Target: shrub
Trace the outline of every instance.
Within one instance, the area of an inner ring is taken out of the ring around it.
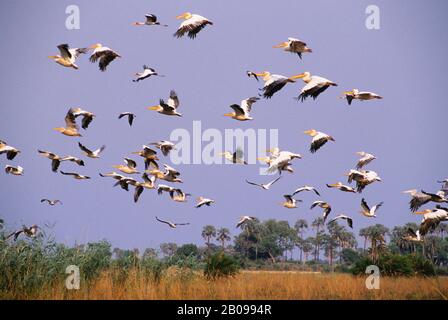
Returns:
[[[209,256],[206,261],[206,265],[204,270],[204,274],[207,279],[211,279],[213,280],[218,278],[232,276],[238,273],[240,267],[234,258],[225,254],[223,252],[219,252]]]

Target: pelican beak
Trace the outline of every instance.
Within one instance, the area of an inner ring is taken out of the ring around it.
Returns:
[[[263,77],[267,74],[265,72],[261,73],[253,73],[257,76]]]
[[[287,46],[288,44],[287,42],[283,42],[277,45],[273,46],[273,48],[283,48]]]
[[[96,44],[92,45],[88,48],[90,49],[94,49],[98,47],[98,45]]]
[[[60,127],[59,127],[58,128],[54,128],[52,129],[60,132],[61,132],[65,129]]]
[[[291,80],[297,79],[299,78],[303,78],[305,75],[305,73],[300,73],[302,74],[295,75],[291,77],[288,78]]]
[[[161,107],[159,106],[152,106],[150,107],[146,108],[149,110],[157,110]]]
[[[422,211],[418,211],[414,213],[420,215],[426,214],[426,210]]]
[[[55,59],[58,57],[54,56],[48,56],[49,59]]]
[[[314,131],[312,130],[307,130],[303,132],[306,134],[312,136],[312,135]]]
[[[235,115],[232,113],[227,113],[222,116],[224,116],[231,117]]]
[[[346,91],[342,93],[345,95],[350,95],[354,94],[353,91]]]
[[[184,13],[175,17],[177,18],[175,19],[182,19],[186,17],[186,13]]]

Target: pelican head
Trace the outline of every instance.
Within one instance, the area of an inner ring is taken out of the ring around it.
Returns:
[[[269,71],[263,71],[265,72],[258,73],[254,73],[256,76],[263,77],[263,80],[267,81],[270,78],[271,74]]]
[[[180,15],[176,16],[176,19],[184,19],[186,20],[191,18],[192,16],[193,15],[189,12],[186,12]]]
[[[277,45],[273,46],[273,48],[284,48],[288,46],[289,44],[289,42],[283,42]]]
[[[312,129],[304,131],[304,133],[311,136],[312,137],[316,136],[318,132],[314,129]]]
[[[433,211],[430,209],[426,209],[422,211],[418,211],[414,213],[417,214],[422,215],[427,214]]]
[[[88,48],[90,49],[94,49],[102,47],[102,44],[100,43],[95,43],[97,44],[93,44],[93,45]]]
[[[296,75],[293,76],[288,79],[292,80],[302,78],[303,78],[304,81],[308,81],[311,76],[310,72],[303,72],[303,73]]]

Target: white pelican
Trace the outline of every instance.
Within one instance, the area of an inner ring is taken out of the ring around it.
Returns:
[[[157,169],[156,169],[149,171],[150,174],[156,176],[158,179],[170,182],[174,182],[183,183],[183,181],[177,177],[180,175],[180,172],[173,168],[165,164],[164,165],[165,171],[163,172]]]
[[[100,158],[100,153],[104,150],[106,146],[104,145],[102,146],[98,149],[94,151],[92,151],[83,145],[79,142],[78,141],[78,145],[81,150],[85,152],[86,156],[90,158]]]
[[[273,48],[284,48],[284,51],[290,52],[298,55],[301,60],[302,58],[302,53],[306,52],[311,53],[312,49],[308,48],[305,42],[295,38],[289,37],[287,42],[283,42],[278,45],[273,46]]]
[[[187,32],[190,39],[194,39],[200,31],[208,25],[213,25],[213,22],[202,16],[195,14],[191,14],[190,12],[186,12],[176,17],[176,19],[186,19],[180,25],[178,29],[174,34],[175,37],[180,38],[184,36]]]
[[[292,195],[283,195],[283,196],[286,200],[286,201],[282,203],[282,207],[283,206],[289,209],[296,208],[297,208],[297,202],[302,202],[302,200],[300,200],[292,198]]]
[[[155,188],[155,184],[156,178],[153,176],[149,177],[145,172],[142,177],[144,181],[145,182],[137,182],[133,183],[129,181],[128,180],[126,184],[132,184],[135,186],[134,199],[135,204],[138,200],[141,194],[144,190],[145,188],[148,189],[153,189]]]
[[[349,227],[352,228],[353,228],[353,219],[348,216],[344,215],[345,214],[341,214],[337,216],[328,222],[328,224],[329,224],[339,219],[341,219],[346,220]]]
[[[343,99],[344,97],[347,99],[348,105],[351,105],[353,99],[362,100],[360,101],[366,100],[379,99],[383,99],[382,97],[377,94],[371,92],[363,91],[360,92],[358,89],[354,89],[351,91],[347,91],[343,93]]]
[[[175,144],[169,141],[163,140],[160,141],[151,143],[150,144],[150,145],[154,145],[157,148],[161,150],[163,155],[165,156],[169,156],[168,155],[171,150],[175,150]]]
[[[174,190],[170,191],[170,196],[173,201],[180,202],[186,202],[188,196],[190,196],[192,195],[188,193],[184,193],[181,189],[172,189]]]
[[[23,175],[24,170],[23,167],[19,166],[15,167],[8,165],[6,165],[5,168],[5,172],[8,174],[16,175],[18,176]]]
[[[308,135],[309,135],[313,138],[311,142],[310,151],[311,153],[315,153],[318,150],[329,141],[335,141],[335,139],[331,136],[325,133],[317,131],[314,129],[310,129],[312,130],[307,130],[303,132]]]
[[[433,230],[437,227],[439,223],[444,221],[448,221],[448,208],[445,208],[437,205],[435,209],[428,209],[418,212],[415,213],[418,214],[422,214],[424,215],[423,219],[419,228],[420,234],[422,236],[426,235],[429,231]]]
[[[259,184],[252,182],[251,182],[246,179],[245,181],[249,184],[257,186],[263,189],[264,190],[269,190],[271,186],[281,178],[281,176],[280,176],[274,180],[270,181],[269,183],[263,184]]]
[[[404,237],[403,235],[403,240],[413,242],[423,242],[423,238],[420,233],[420,230],[414,231],[413,229],[409,228],[407,229],[407,233]]]
[[[71,176],[75,179],[78,180],[92,179],[88,176],[83,175],[76,173],[65,173],[67,172],[60,171],[61,174]]]
[[[159,76],[163,77],[163,75],[159,75],[156,71],[156,70],[145,65],[143,65],[143,72],[139,72],[134,75],[138,78],[131,80],[134,82],[138,82],[142,80],[146,79],[152,76]]]
[[[129,158],[124,158],[125,165],[115,165],[111,166],[113,167],[124,173],[129,174],[137,174],[139,173],[136,168],[137,166],[137,162]]]
[[[40,203],[41,201],[41,203],[46,202],[49,204],[47,205],[53,206],[57,204],[58,203],[62,205],[62,202],[61,201],[56,199],[57,200],[41,199]]]
[[[170,94],[170,96],[166,103],[165,103],[163,99],[159,99],[159,105],[155,106],[148,107],[147,109],[157,111],[157,112],[165,115],[176,116],[182,116],[182,114],[177,112],[177,108],[179,107],[179,99],[175,91],[171,89]]]
[[[429,202],[444,203],[448,203],[448,199],[446,197],[445,192],[441,190],[439,191],[435,194],[426,192],[422,190],[419,192],[415,189],[411,189],[413,190],[409,190],[402,192],[405,193],[410,194],[412,198],[410,201],[410,209],[414,212],[423,205]]]
[[[381,202],[371,208],[368,205],[365,199],[363,197],[361,201],[361,206],[362,210],[361,213],[365,216],[370,218],[371,217],[378,217],[376,216],[376,212],[383,204],[383,202]]]
[[[305,185],[305,186],[297,188],[293,193],[292,195],[294,196],[294,195],[303,191],[313,191],[316,195],[320,196],[320,194],[316,189],[315,187]]]
[[[74,69],[79,69],[79,68],[75,63],[77,58],[82,54],[83,54],[87,53],[89,49],[87,48],[69,48],[69,44],[62,44],[56,47],[60,50],[60,55],[53,56],[49,56],[49,58],[53,60],[57,63],[65,67],[70,67]]]
[[[72,156],[68,156],[62,157],[54,153],[47,151],[38,150],[38,153],[43,156],[53,161],[51,163],[52,170],[53,172],[57,172],[61,162],[65,161],[69,161],[74,162],[79,166],[83,166],[85,165],[83,160]]]
[[[369,153],[362,151],[359,152],[357,152],[355,153],[361,157],[358,161],[356,167],[357,171],[361,169],[372,161],[378,158],[375,156]]]
[[[134,22],[133,25],[136,26],[144,26],[142,25],[154,26],[154,25],[167,27],[169,25],[163,24],[159,24],[161,23],[157,21],[157,16],[153,14],[145,14],[145,18],[146,18],[145,22]]]
[[[139,183],[134,178],[128,177],[123,177],[116,182],[113,187],[119,186],[123,189],[127,191],[129,191],[129,185],[136,186],[136,188]],[[135,200],[135,193],[134,195],[134,202]],[[136,191],[137,193],[137,190]]]
[[[6,153],[6,156],[8,160],[12,160],[18,155],[16,154],[22,152],[14,147],[7,145],[7,143],[1,140],[0,141],[0,154]]]
[[[321,93],[331,86],[337,86],[337,84],[332,81],[322,77],[316,76],[311,76],[310,72],[305,72],[295,77],[298,78],[303,78],[303,80],[306,84],[302,89],[298,99],[303,102],[306,98],[311,97],[315,100]]]
[[[244,154],[241,148],[236,148],[238,149],[234,152],[233,153],[228,151],[223,152],[218,155],[220,155],[224,157],[227,160],[233,163],[234,164],[242,164],[247,165],[248,163],[244,160],[243,156]]]
[[[115,172],[110,172],[112,173],[108,173],[104,174],[100,173],[98,174],[102,177],[110,177],[117,180],[122,180],[120,179],[126,178],[126,177],[120,174]]]
[[[272,74],[267,71],[260,73],[256,73],[249,71],[251,76],[252,75],[258,80],[258,76],[262,77],[265,83],[262,89],[260,89],[264,91],[262,96],[267,99],[272,98],[273,95],[284,87],[288,83],[294,83],[295,81],[294,79],[302,77],[302,75],[298,75],[287,78],[287,77],[280,75]]]
[[[167,225],[171,228],[177,228],[175,227],[180,226],[188,225],[191,223],[174,223],[170,221],[160,220],[162,219],[159,219],[156,215],[156,220],[162,223],[168,224]]]
[[[382,180],[376,172],[371,170],[349,170],[351,171],[347,174],[348,178],[348,182],[351,183],[352,181],[356,181],[357,192],[361,193],[365,187],[371,184],[376,181],[381,182]]]
[[[236,226],[236,228],[242,227],[244,225],[249,221],[253,221],[258,219],[257,218],[252,216],[241,216]]]
[[[158,187],[157,191],[159,195],[163,194],[163,192],[171,193],[172,192],[176,189],[173,187],[161,184],[159,184]]]
[[[257,97],[251,97],[241,101],[241,105],[234,104],[230,106],[234,111],[235,112],[223,114],[225,115],[223,116],[227,116],[232,118],[236,120],[242,121],[253,120],[253,119],[250,115],[251,108],[253,104],[259,100],[259,98]]]
[[[131,127],[133,123],[133,122],[136,117],[137,116],[133,113],[129,112],[124,112],[119,115],[118,119],[120,119],[126,116],[127,118],[128,116],[128,122]]]
[[[157,156],[157,152],[149,147],[145,145],[143,145],[141,151],[133,152],[132,153],[140,156],[144,158],[145,166],[145,170],[147,170],[150,166],[151,165],[158,169],[159,167],[156,161],[160,159]]]
[[[216,201],[211,199],[205,198],[201,196],[197,199],[198,201],[195,207],[197,208],[201,208],[200,207],[205,205],[208,206],[212,206],[210,205]]]
[[[287,151],[280,151],[277,156],[269,160],[269,168],[266,170],[270,173],[276,172],[277,170],[280,174],[282,170],[293,171],[290,167],[290,161],[297,158],[297,159],[301,159],[302,157],[300,154],[294,153]]]
[[[66,115],[65,119],[66,127],[62,127],[54,128],[54,130],[58,131],[63,134],[67,136],[77,136],[82,137],[78,130],[79,130],[77,125],[76,122],[75,109],[71,108],[70,108]]]
[[[22,229],[19,230],[12,233],[6,237],[6,240],[12,237],[14,237],[14,241],[18,240],[17,239],[22,233],[28,237],[34,238],[37,234],[38,228],[39,228],[36,224],[33,225],[29,227],[23,226]]]
[[[121,57],[118,53],[107,47],[102,46],[102,44],[98,43],[93,45],[89,48],[94,50],[91,56],[90,55],[90,60],[93,64],[94,63],[99,60],[99,68],[102,72],[106,71],[108,65],[115,59]]]
[[[344,192],[347,192],[356,193],[356,190],[348,186],[342,184],[342,182],[338,182],[334,184],[326,184],[328,188],[335,188],[340,190]]]
[[[310,209],[312,209],[318,206],[323,209],[324,209],[323,217],[324,221],[325,222],[328,216],[331,212],[332,209],[330,204],[326,203],[328,202],[317,200],[319,201],[314,201],[311,206]]]
[[[91,112],[87,111],[80,108],[73,108],[72,111],[75,117],[76,118],[80,116],[84,117],[83,118],[82,121],[81,126],[83,129],[87,129],[89,125],[92,121],[95,116],[96,115]]]

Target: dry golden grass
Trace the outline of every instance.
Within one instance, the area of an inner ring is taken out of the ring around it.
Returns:
[[[295,299],[430,299],[448,299],[448,278],[444,277],[434,278],[403,278],[381,277],[380,290],[367,290],[365,284],[365,277],[357,277],[345,274],[310,274],[294,272],[242,272],[233,278],[221,279],[214,281],[207,281],[201,274],[176,270],[171,270],[157,283],[140,276],[137,272],[131,272],[127,280],[121,284],[114,282],[114,277],[108,273],[103,274],[90,288],[83,287],[81,282],[81,290],[66,291],[62,283],[59,287],[43,289],[38,295],[19,298],[32,299],[157,299],[163,300],[192,299],[216,299],[220,300],[233,299]]]

